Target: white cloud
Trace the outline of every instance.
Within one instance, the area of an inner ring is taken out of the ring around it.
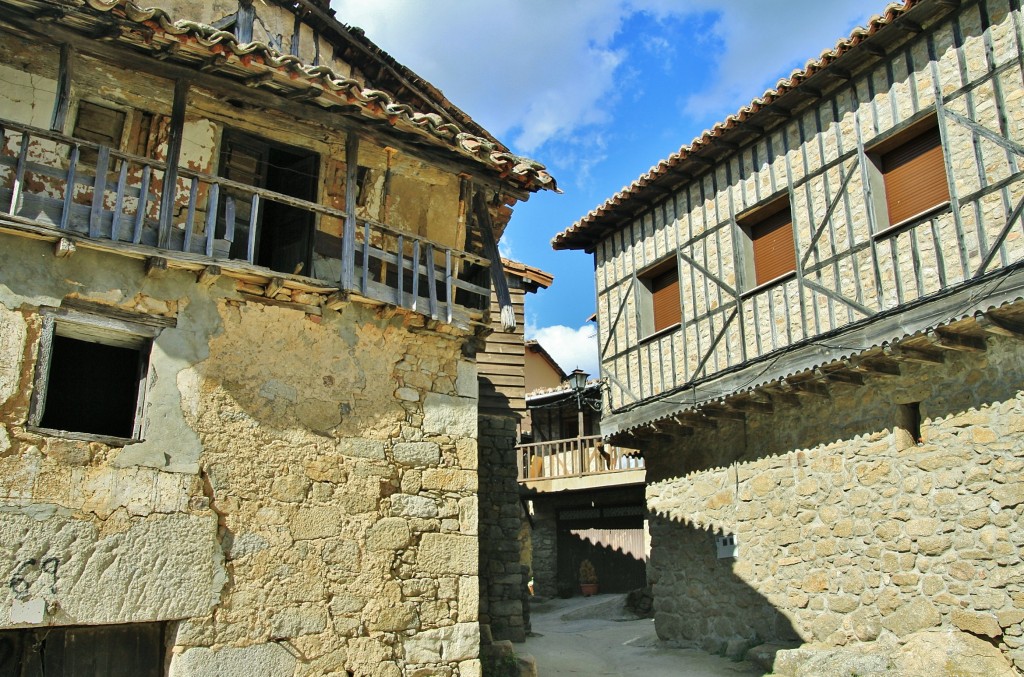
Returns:
[[[881,0],[686,0],[591,0],[575,2],[540,0],[492,0],[479,4],[456,0],[332,0],[340,21],[362,27],[373,41],[441,89],[486,128],[520,152],[532,153],[549,140],[588,135],[612,123],[615,103],[644,83],[630,81],[630,62],[642,52],[658,52],[667,60],[717,49],[707,91],[683,91],[695,83],[679,82],[687,115],[726,115],[762,92],[784,69],[797,65],[831,45],[855,22],[882,8]],[[693,22],[691,28],[709,30],[683,44],[677,35],[621,36],[625,22],[642,11],[659,20],[674,19]]]
[[[751,1],[747,0],[691,0],[690,6],[710,10],[717,9],[721,12],[711,27],[707,47],[720,50],[710,88],[689,94],[685,101],[685,112],[696,117],[711,115],[731,114],[769,88],[773,88],[780,77],[786,77],[796,68],[802,68],[809,59],[834,46],[836,41],[847,34],[853,23],[865,24],[871,13],[883,9],[883,3],[876,0],[830,0],[826,3],[816,0]]]
[[[566,373],[576,368],[584,369],[593,379],[599,376],[597,337],[595,325],[588,323],[576,329],[561,325],[557,325],[537,328],[528,324],[526,331],[527,338],[537,340]]]

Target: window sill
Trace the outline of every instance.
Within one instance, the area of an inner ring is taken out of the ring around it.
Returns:
[[[666,335],[674,332],[681,327],[681,322],[678,322],[671,325],[669,325],[655,332],[640,339],[639,343],[642,344],[654,341]]]
[[[888,238],[898,234],[943,211],[950,208],[951,203],[948,200],[937,204],[919,213],[905,219],[895,224],[891,225],[872,235],[872,239],[876,241]]]
[[[34,433],[61,439],[80,441],[95,442],[101,443],[111,447],[122,447],[142,442],[140,439],[128,438],[54,429],[30,425],[26,425],[25,429]]]
[[[740,297],[745,298],[755,295],[769,288],[796,277],[796,270],[793,270],[778,276],[772,279],[758,285],[751,289],[741,292]]]

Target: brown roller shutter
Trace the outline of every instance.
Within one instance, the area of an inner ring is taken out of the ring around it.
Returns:
[[[796,270],[796,259],[794,247],[791,211],[787,201],[781,210],[749,226],[753,249],[756,284],[759,285],[785,274]]]
[[[880,166],[884,177],[889,223],[896,224],[949,200],[949,195],[939,130],[933,127],[880,156]]]
[[[651,279],[651,286],[653,305],[654,326],[653,331],[655,332],[681,322],[681,310],[678,281],[678,269],[674,267],[669,270]]]

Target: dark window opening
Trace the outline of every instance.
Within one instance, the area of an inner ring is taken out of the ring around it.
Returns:
[[[251,214],[252,194],[241,190],[227,189],[225,198],[230,197],[234,203],[234,228],[229,246],[229,258],[248,260],[250,224],[254,222],[256,228],[253,250],[253,263],[283,273],[312,275],[311,262],[313,244],[314,212],[284,204],[268,198],[261,201],[259,210],[254,221]],[[231,180],[315,203],[320,156],[306,150],[275,144],[227,129],[224,136],[220,175]],[[226,225],[227,199],[223,199],[218,236],[225,239],[229,234]]]
[[[788,198],[782,198],[771,203],[740,220],[740,224],[749,236],[752,249],[752,259],[755,282],[754,286],[758,286],[796,270],[796,256],[793,232],[792,214]]]
[[[164,674],[165,652],[164,623],[146,623],[140,624],[67,628],[63,627],[0,631],[0,677],[34,677],[41,675],[68,677],[159,677]]]
[[[134,438],[137,408],[148,361],[148,343],[139,347],[108,345],[60,335],[60,327],[52,339],[45,401],[39,426],[44,428],[124,438]]]
[[[896,427],[897,449],[900,450],[912,447],[923,442],[921,426],[922,422],[920,407],[920,402],[913,402],[899,405],[897,426]]]

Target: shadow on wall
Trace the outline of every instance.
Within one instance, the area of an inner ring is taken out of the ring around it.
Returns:
[[[996,617],[1023,594],[1019,536],[1014,528],[1022,517],[1024,395],[1017,391],[1024,378],[1019,346],[1009,339],[990,338],[986,352],[957,354],[936,365],[904,365],[902,377],[868,381],[867,387],[831,386],[831,397],[801,401],[801,406],[778,406],[772,415],[749,415],[745,422],[722,422],[717,429],[678,439],[648,455],[647,500],[653,544],[649,576],[654,586],[657,629],[662,638],[697,641],[714,652],[732,643],[778,640],[816,641],[835,646],[881,639],[903,640],[915,632],[937,626],[962,627],[967,615],[992,627],[985,638],[1005,651]],[[737,558],[718,558],[715,538],[732,535],[737,539]]]

